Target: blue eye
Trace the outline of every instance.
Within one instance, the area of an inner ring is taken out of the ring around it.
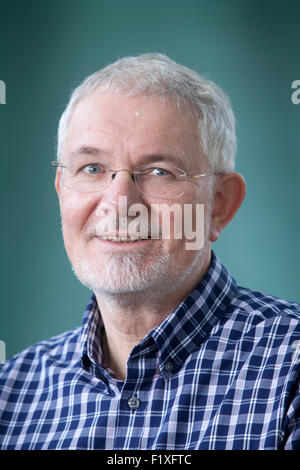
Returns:
[[[168,170],[161,168],[158,167],[156,168],[149,169],[149,174],[151,174],[155,176],[165,176],[170,175],[170,172]]]
[[[90,164],[85,166],[84,166],[82,170],[86,173],[93,175],[93,174],[97,174],[104,173],[104,170],[100,165],[96,164]]]

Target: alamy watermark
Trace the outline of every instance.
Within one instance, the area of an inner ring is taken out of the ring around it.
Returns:
[[[300,340],[295,340],[292,344],[292,346],[291,346],[294,351],[292,355],[292,360],[295,361],[299,360],[300,350]]]
[[[4,341],[2,340],[0,340],[0,364],[4,364],[6,360],[6,346]]]
[[[6,83],[2,80],[0,80],[0,104],[6,104]]]
[[[291,85],[291,88],[295,90],[291,95],[291,99],[292,103],[296,105],[300,104],[300,80],[294,80]]]
[[[128,206],[126,196],[119,196],[117,207],[106,204],[103,208],[100,204],[96,211],[97,221],[88,229],[89,235],[95,236],[113,241],[120,241],[124,242],[134,241],[142,239],[184,239],[186,250],[200,250],[204,244],[205,233],[204,210],[204,204],[183,204],[175,203],[171,205],[167,204],[151,204],[149,207],[141,203],[136,203]]]

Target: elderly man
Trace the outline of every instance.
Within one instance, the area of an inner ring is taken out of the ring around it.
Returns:
[[[211,245],[236,213],[245,195],[245,181],[234,169],[235,143],[234,116],[228,99],[218,87],[192,71],[159,54],[147,54],[122,59],[87,78],[73,93],[59,124],[57,169],[55,187],[59,198],[65,247],[75,273],[81,282],[94,292],[86,310],[82,327],[39,343],[14,357],[2,367],[0,402],[0,449],[300,449],[299,340],[300,305],[239,287],[212,250]],[[170,229],[167,236],[162,229],[167,220]],[[195,246],[191,244],[192,234],[199,239]],[[189,220],[191,229],[183,230]]]

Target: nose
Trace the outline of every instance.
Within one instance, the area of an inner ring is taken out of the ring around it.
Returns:
[[[102,196],[102,204],[107,203],[116,207],[119,203],[119,198],[122,196],[126,196],[128,206],[137,202],[141,202],[142,194],[137,187],[134,179],[134,175],[128,170],[121,168],[114,171],[111,175],[111,179],[110,183],[103,193]]]
[[[134,217],[128,215],[129,206],[138,202],[141,202],[142,194],[138,189],[135,183],[133,175],[128,170],[118,169],[111,174],[111,181],[107,188],[104,190],[99,199],[97,205],[96,215],[101,218],[105,217],[107,221],[112,217],[116,217],[116,221],[118,230],[127,230],[128,224]]]

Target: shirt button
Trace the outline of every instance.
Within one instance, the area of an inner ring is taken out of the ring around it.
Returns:
[[[128,405],[131,409],[135,409],[139,408],[139,407],[141,403],[141,402],[137,397],[133,396],[128,400]]]
[[[174,367],[173,363],[169,362],[167,362],[164,367],[164,369],[166,372],[170,372],[172,371]]]

